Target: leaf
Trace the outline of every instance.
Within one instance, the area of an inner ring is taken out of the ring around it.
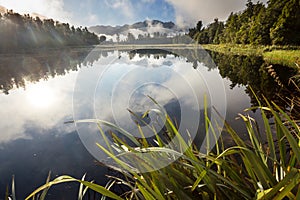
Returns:
[[[119,200],[123,200],[119,196],[112,192],[108,190],[102,186],[89,182],[76,179],[70,176],[68,176],[64,175],[57,178],[52,181],[49,182],[38,188],[28,196],[25,200],[29,200],[30,198],[34,196],[41,191],[52,186],[52,185],[56,185],[61,183],[70,182],[78,182],[83,184],[84,185],[97,192],[108,197]]]
[[[281,199],[286,196],[290,194],[289,193],[292,189],[300,184],[300,171],[294,168],[293,168],[279,183],[272,188],[272,190],[265,191],[265,195],[262,196],[262,199],[273,199],[274,197],[274,195],[278,194],[276,199]]]
[[[12,200],[16,200],[16,194],[15,189],[15,185],[14,174],[12,177],[12,183],[11,187],[12,193]]]
[[[46,197],[47,193],[50,188],[48,187],[49,188],[45,188],[42,193],[39,199],[40,200],[44,200]],[[49,171],[46,181],[46,184],[49,183],[51,175],[51,171]]]

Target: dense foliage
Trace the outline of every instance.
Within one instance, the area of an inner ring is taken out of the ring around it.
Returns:
[[[0,13],[0,52],[14,52],[30,50],[38,48],[58,48],[67,46],[90,45],[98,44],[99,42],[98,36],[88,31],[87,28],[76,28],[73,26],[71,26],[67,23],[61,23],[57,21],[50,19],[46,19],[42,20],[38,17],[33,18],[29,15],[21,15],[10,10],[2,15]]]
[[[206,27],[202,27],[202,21],[198,22],[196,27],[189,30],[188,34],[202,44],[210,44],[229,43],[242,44],[283,45],[300,45],[300,0],[269,0],[267,6],[260,2],[254,3],[250,0],[247,0],[246,9],[237,13],[231,13],[226,22],[220,22],[216,19]]]

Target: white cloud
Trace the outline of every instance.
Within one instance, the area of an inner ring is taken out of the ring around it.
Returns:
[[[86,23],[84,24],[97,24],[99,21],[99,19],[97,15],[95,14],[89,14],[86,19]]]
[[[176,23],[180,26],[195,26],[197,21],[202,20],[205,25],[213,21],[214,18],[217,18],[221,20],[226,20],[230,13],[239,11],[245,8],[246,0],[225,0],[227,1],[221,0],[189,0],[185,1],[179,0],[165,0],[169,3],[174,6],[176,18]],[[262,2],[266,2],[266,0],[262,0]]]
[[[110,7],[116,10],[116,12],[120,12],[126,17],[130,19],[132,19],[134,16],[134,10],[130,0],[105,0],[105,4]]]
[[[64,4],[63,0],[38,0],[40,1],[34,0],[28,0],[24,1],[14,0],[0,0],[0,4],[8,9],[13,9],[13,10],[22,14],[33,13],[37,13],[48,18],[53,18],[60,21],[65,22],[70,22],[71,13],[65,11],[64,8]]]
[[[151,22],[153,21],[149,19],[147,19],[147,22],[148,26],[143,28],[138,29],[134,29],[132,28],[120,33],[121,40],[126,39],[127,39],[127,35],[129,32],[133,34],[135,38],[138,38],[139,34],[144,35],[142,36],[150,34],[151,37],[153,37],[154,33],[158,32],[161,34],[167,34],[167,36],[174,36],[180,34],[181,34],[185,33],[177,30],[164,28],[162,25],[163,24],[159,24],[153,25]],[[113,41],[116,41],[116,37],[113,37]],[[112,37],[110,36],[109,36],[110,38]]]
[[[154,3],[156,1],[154,0],[140,0],[144,3]]]

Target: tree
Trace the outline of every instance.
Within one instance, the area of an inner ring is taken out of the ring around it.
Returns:
[[[131,43],[135,41],[135,38],[133,34],[129,32],[128,31],[127,38],[127,42]]]
[[[86,28],[82,29],[81,27],[76,29],[72,26],[70,29],[70,25],[66,23],[61,23],[52,19],[47,19],[42,21],[41,19],[37,17],[34,19],[28,14],[23,15],[23,16],[10,10],[0,16],[0,52],[14,52],[19,51],[23,52],[38,48],[44,47],[53,48],[68,46],[81,45],[91,45],[99,43],[98,37],[94,33],[90,33]]]
[[[220,37],[220,41],[223,43],[235,43],[236,41],[236,35],[241,26],[239,20],[239,15],[236,13],[231,13],[228,18],[225,24],[225,27],[221,36]]]
[[[196,26],[196,31],[200,32],[202,29],[203,24],[201,20],[199,21],[198,22]]]
[[[250,44],[252,44],[259,45],[257,44],[267,45],[271,43],[269,26],[267,21],[268,17],[266,13],[266,8],[263,4],[253,23],[249,31],[249,40]]]
[[[102,35],[101,35],[99,39],[100,43],[102,43],[106,41],[106,36]]]
[[[120,36],[118,32],[116,35],[117,44],[118,43],[120,42]]]
[[[285,45],[290,44],[299,45],[300,43],[300,5],[299,0],[292,0],[285,4],[285,5],[280,16],[279,17],[277,21],[273,26],[270,31],[270,36],[273,44]]]

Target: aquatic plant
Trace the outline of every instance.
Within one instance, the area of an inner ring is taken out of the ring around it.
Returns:
[[[274,103],[266,101],[267,107],[259,102],[259,106],[247,109],[245,114],[239,114],[240,119],[244,122],[248,136],[248,140],[242,139],[239,135],[226,121],[223,129],[214,129],[213,132],[222,131],[222,134],[229,134],[235,144],[225,149],[222,135],[212,152],[201,153],[196,146],[179,139],[181,145],[185,151],[181,152],[166,147],[166,142],[156,136],[156,147],[145,140],[137,140],[139,146],[134,148],[113,134],[114,146],[110,149],[106,149],[98,143],[99,149],[103,151],[119,165],[117,166],[108,166],[122,174],[124,178],[109,176],[112,180],[104,187],[87,181],[73,178],[69,176],[61,176],[44,184],[26,198],[29,199],[53,185],[73,181],[81,183],[79,200],[89,188],[105,196],[116,199],[193,199],[197,198],[208,199],[284,199],[300,199],[300,128],[298,122],[291,117]],[[139,157],[135,158],[133,152],[155,152],[156,156],[167,159],[180,154],[178,159],[166,167],[158,170],[142,173],[119,158],[120,154],[127,155],[132,159],[138,159],[142,166],[152,168],[147,158]],[[253,109],[259,109],[264,123],[264,131],[260,131],[256,121],[246,113]],[[166,115],[166,127],[168,135],[182,137],[167,114]],[[111,191],[114,185],[122,185],[128,188],[127,192],[119,196]],[[206,113],[205,118],[206,128],[210,128],[211,120]],[[94,120],[99,126],[100,133],[103,122],[99,120]],[[266,115],[271,115],[274,123],[270,123]],[[261,139],[262,134],[266,134],[267,142]],[[118,155],[114,154],[113,148],[119,151]],[[105,140],[106,135],[102,134]],[[132,136],[127,136],[132,140]]]

